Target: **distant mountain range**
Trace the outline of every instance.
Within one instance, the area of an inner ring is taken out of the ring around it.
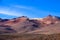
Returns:
[[[32,33],[36,34],[34,33],[39,34],[48,34],[59,33],[60,31],[60,17],[56,16],[48,15],[47,17],[41,18],[35,18],[31,19],[25,16],[17,17],[19,18],[8,19],[4,19],[0,18],[0,34],[7,33]]]

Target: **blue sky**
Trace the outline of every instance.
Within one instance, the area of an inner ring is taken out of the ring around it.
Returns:
[[[22,16],[26,16],[30,18],[42,18],[50,14],[54,16],[60,16],[60,0],[0,0],[0,17],[3,18],[12,18]]]

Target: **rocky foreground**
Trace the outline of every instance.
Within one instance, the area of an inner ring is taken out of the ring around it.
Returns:
[[[0,40],[60,40],[60,34],[52,34],[48,35],[42,34],[20,34],[16,35],[0,35]]]

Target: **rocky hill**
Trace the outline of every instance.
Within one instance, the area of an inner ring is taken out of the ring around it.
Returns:
[[[53,33],[51,32],[55,33],[58,32],[56,33],[60,32],[59,30],[60,28],[60,17],[56,16],[48,15],[48,16],[41,19],[40,18],[34,19],[35,18],[32,19],[25,16],[20,17],[11,19],[4,19],[0,18],[0,33],[38,33],[36,34],[41,33],[46,33],[44,34],[49,33]]]

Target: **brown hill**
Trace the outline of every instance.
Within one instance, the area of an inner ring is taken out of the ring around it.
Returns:
[[[10,33],[16,32],[14,33],[53,33],[51,32],[55,33],[55,31],[58,33],[60,28],[59,25],[60,27],[59,23],[60,25],[60,17],[48,15],[48,16],[44,18],[37,20],[39,19],[30,19],[25,16],[20,17],[11,19],[0,19],[0,26],[1,24],[0,29],[1,29],[0,32],[1,30],[5,30],[7,31],[2,31],[4,32],[9,31],[9,33],[12,32]],[[11,29],[13,29],[11,30],[6,30],[5,28],[6,28],[9,27]],[[13,30],[14,30],[15,31],[11,31]],[[6,26],[7,24],[8,26]],[[2,29],[1,28],[2,25]],[[55,26],[56,25],[58,26]],[[55,30],[55,29],[56,29],[57,30]],[[49,32],[47,32],[47,31],[48,31]],[[3,28],[4,28],[4,29],[3,29]]]

